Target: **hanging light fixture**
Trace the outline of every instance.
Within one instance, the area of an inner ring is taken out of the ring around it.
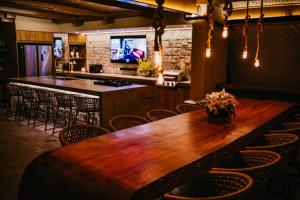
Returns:
[[[206,52],[205,54],[208,59],[211,55],[211,43],[212,35],[214,28],[214,22],[213,9],[214,11],[213,4],[213,0],[208,0],[208,8],[207,6],[208,12],[208,18],[209,22],[208,29],[208,37],[206,43]]]
[[[254,64],[255,67],[259,67],[260,65],[259,55],[260,51],[260,35],[263,30],[263,25],[262,23],[264,15],[263,12],[263,0],[261,0],[261,2],[260,17],[257,24],[257,46],[256,53],[255,57]]]
[[[228,18],[232,13],[233,8],[231,0],[225,0],[224,6],[223,8],[224,16],[225,16],[223,29],[222,36],[223,38],[227,38],[229,34],[229,30],[227,29],[229,29]]]
[[[249,11],[249,0],[247,0],[247,5],[246,12],[245,23],[243,27],[244,44],[244,48],[243,50],[242,57],[243,59],[247,59],[248,55],[248,23],[250,18]]]
[[[163,0],[156,0],[157,6],[157,8],[154,13],[154,17],[153,19],[152,26],[155,30],[154,49],[154,66],[157,70],[159,74],[159,76],[157,82],[158,85],[162,85],[164,81],[162,73],[163,73],[162,58],[162,40],[161,36],[164,34],[164,30],[165,26],[162,21],[163,19],[163,5],[165,1]]]

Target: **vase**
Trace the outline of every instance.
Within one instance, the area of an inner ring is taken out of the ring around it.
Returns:
[[[216,114],[213,112],[209,112],[207,113],[207,117],[208,123],[222,124],[226,124],[231,123],[231,116],[232,114],[230,112],[226,111],[218,111],[218,113]]]

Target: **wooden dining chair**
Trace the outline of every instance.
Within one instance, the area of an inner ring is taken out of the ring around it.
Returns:
[[[132,127],[144,124],[150,122],[146,119],[138,116],[132,115],[119,115],[110,119],[109,123],[110,127],[113,131],[116,131]]]
[[[110,132],[106,129],[98,126],[88,125],[75,125],[70,127],[69,127],[62,130],[59,134],[59,139],[61,143],[62,146],[69,144],[76,143],[94,137],[106,134]]]
[[[242,173],[236,172],[211,171],[210,171],[209,171],[207,176],[202,177],[198,180],[193,181],[173,190],[163,196],[165,200],[238,200],[244,200],[249,199],[249,194],[253,187],[254,182],[252,178],[248,175]]]
[[[153,121],[161,120],[162,119],[172,117],[178,114],[178,113],[168,110],[162,109],[151,109],[153,110],[149,110],[146,114],[148,120]]]

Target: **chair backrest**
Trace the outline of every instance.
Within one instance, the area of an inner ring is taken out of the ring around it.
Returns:
[[[176,108],[177,112],[181,114],[184,113],[193,111],[202,108],[198,105],[194,104],[189,104],[185,103],[183,104],[177,105]]]
[[[244,150],[236,154],[231,161],[221,168],[212,168],[212,170],[217,171],[233,171],[247,174],[253,178],[255,182],[254,188],[252,192],[253,199],[262,199],[268,182],[280,165],[281,158],[280,154],[272,151],[264,150]]]
[[[38,101],[43,102],[51,102],[52,100],[51,96],[51,92],[49,90],[41,89],[37,89],[34,91],[36,91],[38,99]]]
[[[30,101],[36,99],[35,96],[35,90],[34,88],[26,87],[19,87],[20,93],[23,99],[24,98],[25,100],[29,100]]]
[[[63,129],[59,134],[59,139],[61,143],[62,146],[73,143],[79,142],[87,139],[90,138],[106,134],[107,133],[109,133],[109,131],[101,127],[88,125],[75,125],[68,128]]]
[[[147,119],[151,121],[155,121],[166,118],[171,117],[177,115],[177,113],[169,110],[161,109],[151,109],[153,110],[149,110],[146,114],[147,115]]]
[[[282,133],[274,133],[272,134],[265,134],[263,139],[262,137],[262,139],[258,141],[258,145],[245,147],[246,149],[251,150],[261,149],[262,150],[269,150],[274,151],[280,154],[282,157],[283,162],[286,162],[291,156],[297,148],[298,140],[299,142],[299,138],[298,136],[294,134]]]
[[[58,105],[58,106],[63,107],[71,107],[75,106],[74,97],[73,95],[65,93],[54,93],[55,99],[56,97],[56,101]]]
[[[252,178],[246,174],[235,172],[210,171],[209,171],[209,174],[206,180],[201,180],[205,185],[201,184],[197,184],[194,186],[197,191],[197,196],[193,197],[189,197],[184,194],[176,194],[168,193],[164,195],[164,199],[169,200],[234,200],[238,199],[241,200],[249,198],[249,194],[253,187],[254,182]]]
[[[99,98],[82,97],[74,96],[75,104],[77,108],[77,111],[82,112],[96,112],[100,110],[100,107]]]
[[[7,87],[9,96],[20,96],[19,87],[17,85],[7,84]]]
[[[296,121],[298,122],[287,122],[283,123],[283,126],[286,128],[291,129],[300,128],[300,121]]]
[[[109,124],[112,130],[116,131],[132,127],[144,124],[150,122],[146,119],[138,116],[132,115],[118,115],[120,116],[116,116],[111,119],[110,118]]]

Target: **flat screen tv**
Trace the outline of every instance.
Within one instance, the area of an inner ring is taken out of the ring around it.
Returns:
[[[62,38],[54,38],[54,56],[57,58],[62,58],[63,56],[63,49]]]
[[[111,36],[110,41],[110,52],[111,62],[114,63],[137,63],[137,59],[141,59],[145,60],[146,58],[146,35],[138,35],[134,36]]]

